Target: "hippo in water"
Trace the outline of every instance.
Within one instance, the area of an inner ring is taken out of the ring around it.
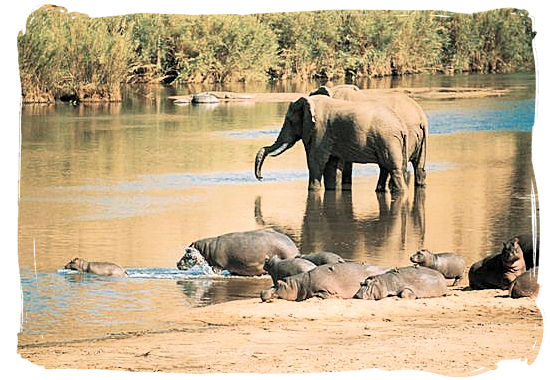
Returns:
[[[539,289],[539,285],[537,281],[538,277],[538,267],[535,267],[528,270],[522,274],[518,276],[510,286],[510,297],[514,298],[529,297],[537,297]]]
[[[361,280],[369,276],[384,273],[387,269],[371,265],[356,263],[338,263],[334,264],[327,264],[319,266],[309,271],[288,277],[278,281],[275,287],[262,291],[260,295],[263,302],[275,298],[279,298],[291,301],[302,301],[311,297],[330,298],[341,298],[345,299],[353,297],[360,287]]]
[[[468,274],[469,280],[469,285],[471,289],[509,289],[513,281],[520,275],[526,271],[526,266],[523,256],[523,252],[519,244],[519,238],[514,238],[503,244],[503,248],[501,252],[496,254],[491,255],[475,263],[471,266]]]
[[[76,270],[81,272],[85,272],[103,276],[122,277],[127,277],[127,273],[125,269],[121,267],[116,264],[107,262],[89,262],[83,259],[79,258],[75,258],[65,265],[64,269],[71,269]]]
[[[446,279],[454,279],[453,286],[457,285],[463,277],[466,267],[465,260],[460,256],[454,253],[431,253],[429,250],[423,249],[410,256],[411,262],[429,268],[434,269],[442,273]]]
[[[342,257],[334,253],[330,252],[320,252],[316,253],[312,253],[304,255],[299,255],[298,257],[312,262],[313,263],[318,266],[326,264],[342,263],[346,262]]]
[[[430,268],[419,266],[412,266],[408,267],[398,268],[379,275],[369,277],[363,282],[361,287],[354,297],[359,299],[376,300],[391,296],[398,296],[402,298],[413,299],[420,298],[437,297],[445,295],[447,290],[446,281],[443,275],[438,271]]]
[[[283,259],[295,257],[299,254],[298,249],[293,241],[287,236],[271,229],[263,229],[251,231],[229,233],[220,236],[207,238],[196,241],[186,248],[183,255],[177,264],[178,269],[185,270],[199,264],[208,264],[217,273],[226,270],[235,275],[251,276],[260,275],[266,273],[263,267],[265,259],[276,255]]]
[[[277,281],[289,276],[290,276],[305,272],[317,267],[315,264],[310,261],[298,257],[285,259],[281,259],[277,256],[273,256],[270,258],[266,258],[264,265],[264,269],[268,272],[272,279],[274,284],[277,284]]]

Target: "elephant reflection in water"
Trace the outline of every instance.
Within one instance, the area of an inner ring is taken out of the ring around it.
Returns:
[[[423,247],[425,231],[425,212],[424,208],[425,192],[424,188],[417,188],[411,205],[411,199],[404,197],[391,197],[386,194],[376,194],[378,203],[378,214],[368,215],[359,215],[354,211],[351,192],[344,192],[326,191],[323,198],[319,193],[308,193],[306,207],[300,231],[282,224],[262,214],[262,197],[257,197],[255,203],[255,215],[256,221],[259,225],[273,228],[292,237],[298,244],[300,251],[304,254],[321,251],[329,251],[334,252],[349,260],[366,261],[365,255],[383,257],[388,254],[395,254],[407,250],[414,250]]]

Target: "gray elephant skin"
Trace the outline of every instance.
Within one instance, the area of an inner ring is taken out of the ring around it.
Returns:
[[[415,186],[425,186],[426,174],[425,168],[427,148],[428,126],[428,120],[426,114],[417,102],[404,93],[378,90],[360,90],[356,85],[341,85],[330,88],[323,86],[309,94],[311,95],[325,95],[337,99],[341,99],[351,101],[378,101],[383,103],[395,112],[402,120],[406,126],[408,134],[407,141],[408,160],[412,163],[414,169],[415,181]],[[343,181],[341,185],[343,189],[351,189],[352,167],[352,162],[337,163],[337,170],[342,167],[342,173],[336,173],[336,179]],[[336,183],[337,188],[340,183]]]
[[[457,285],[464,275],[466,267],[465,261],[459,254],[447,252],[441,253],[433,253],[426,249],[422,249],[411,255],[410,259],[413,263],[436,270],[443,274],[446,279],[455,279],[453,286]]]
[[[359,290],[354,297],[355,298],[370,300],[378,300],[392,296],[396,296],[409,299],[439,297],[445,295],[447,290],[446,281],[442,274],[436,270],[420,266],[412,266],[408,267],[398,268],[376,276],[371,277],[366,279]]]
[[[331,264],[342,263],[347,262],[343,258],[335,253],[323,251],[321,252],[306,254],[299,255],[298,257],[309,261],[318,266],[327,264]]]
[[[502,252],[491,255],[473,264],[468,272],[469,284],[470,288],[475,290],[482,289],[509,289],[513,281],[520,275],[526,271],[526,266],[523,256],[523,252],[519,244],[519,238],[515,238],[503,244]]]
[[[510,298],[534,297],[533,298],[537,297],[539,289],[538,278],[538,267],[535,267],[528,270],[516,278],[511,285],[510,290]]]
[[[294,242],[287,236],[271,229],[264,229],[242,232],[235,232],[196,241],[186,248],[184,254],[177,264],[178,269],[183,270],[188,269],[197,264],[207,263],[216,272],[226,270],[233,274],[247,276],[261,275],[265,273],[264,267],[265,259],[276,255],[284,259],[297,256],[299,252]]]
[[[127,277],[127,273],[125,269],[116,264],[108,262],[89,262],[81,258],[75,258],[65,265],[64,269],[69,269],[76,270],[80,272],[85,272],[103,276],[122,277]]]
[[[302,301],[313,297],[326,298],[341,298],[345,299],[352,298],[359,288],[362,281],[367,277],[385,272],[387,269],[371,265],[356,263],[338,263],[319,266],[309,271],[285,278],[276,282],[276,286],[261,292],[260,296],[263,302],[276,298],[292,301]]]
[[[309,190],[321,190],[323,180],[326,189],[334,189],[336,182],[334,165],[339,162],[376,163],[380,168],[381,177],[376,191],[386,191],[387,172],[390,176],[390,188],[393,194],[403,194],[406,187],[404,176],[407,164],[407,129],[401,119],[390,109],[379,102],[350,102],[321,95],[307,97],[303,97],[289,105],[282,128],[274,144],[261,148],[256,155],[255,164],[255,175],[258,180],[262,179],[261,170],[265,157],[280,155],[301,139],[305,148],[309,175]]]
[[[264,268],[271,277],[274,285],[277,284],[277,281],[287,277],[309,271],[317,267],[313,262],[297,257],[292,258],[282,259],[277,256],[274,256],[265,260]]]

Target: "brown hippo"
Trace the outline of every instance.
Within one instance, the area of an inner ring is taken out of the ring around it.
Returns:
[[[446,279],[454,279],[453,286],[457,285],[463,277],[466,267],[465,260],[460,255],[453,253],[431,253],[429,250],[423,249],[418,251],[410,257],[411,262],[429,268],[434,269],[442,273]]]
[[[342,257],[334,253],[330,252],[320,252],[316,253],[312,253],[304,255],[299,255],[298,257],[312,262],[313,263],[318,266],[328,264],[343,263],[346,261]]]
[[[309,271],[288,277],[278,281],[275,287],[262,291],[260,296],[263,302],[275,298],[279,298],[291,301],[302,301],[311,297],[330,298],[352,298],[354,294],[359,290],[361,281],[366,277],[382,273],[388,270],[387,269],[365,264],[347,262],[347,263],[326,264],[317,267]]]
[[[509,243],[513,242],[514,238],[518,240],[518,243],[522,250],[526,266],[526,269],[530,269],[534,267],[539,265],[539,261],[540,253],[539,248],[540,246],[538,236],[535,243],[536,245],[536,249],[534,249],[533,244],[533,235],[529,233],[514,236],[507,242]]]
[[[525,272],[526,268],[522,250],[519,244],[519,238],[512,238],[509,242],[503,243],[503,247],[502,252],[491,255],[475,263],[471,266],[468,274],[469,280],[470,289],[509,289],[513,281],[520,275]]]
[[[287,236],[271,229],[263,229],[251,231],[229,233],[220,236],[207,238],[196,241],[186,248],[184,254],[177,264],[178,269],[183,270],[189,269],[195,265],[207,263],[216,273],[226,269],[232,274],[248,276],[260,275],[265,273],[264,266],[265,259],[276,255],[283,259],[295,257],[300,253],[294,242]]]
[[[430,268],[419,266],[411,266],[409,267],[397,268],[382,274],[370,277],[366,279],[359,290],[353,298],[372,300],[379,300],[386,297],[393,296],[410,299],[436,297],[445,295],[447,290],[446,281],[443,275],[438,271]]]
[[[121,267],[116,264],[107,262],[89,262],[83,259],[79,258],[73,258],[69,263],[65,265],[64,269],[71,269],[76,270],[81,272],[85,272],[104,276],[123,277],[127,277],[127,273],[125,269]]]
[[[273,281],[274,285],[277,284],[277,281],[289,276],[290,276],[305,272],[317,267],[315,264],[310,261],[298,257],[285,259],[281,259],[277,256],[273,256],[270,258],[266,258],[264,265],[264,269],[268,272],[271,277]]]
[[[528,270],[522,274],[518,276],[510,286],[510,297],[514,298],[529,297],[537,297],[539,289],[539,285],[537,281],[538,275],[538,267],[535,267]]]

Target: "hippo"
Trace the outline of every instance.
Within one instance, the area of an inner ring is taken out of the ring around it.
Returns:
[[[442,273],[446,279],[454,279],[452,286],[458,285],[464,274],[466,266],[465,261],[460,255],[453,253],[433,253],[425,249],[423,249],[410,256],[411,262],[429,268],[434,269]]]
[[[77,271],[90,273],[103,276],[122,277],[127,277],[128,275],[125,269],[121,267],[116,264],[108,262],[89,262],[79,257],[73,259],[65,265],[64,269],[72,269]]]
[[[278,280],[280,280],[286,277],[309,271],[310,270],[317,267],[315,264],[310,261],[298,257],[285,259],[281,259],[277,256],[273,256],[266,259],[264,265],[264,269],[268,272],[271,277],[273,281],[274,285],[276,285]]]
[[[198,240],[190,244],[177,264],[177,269],[186,270],[198,264],[208,264],[217,274],[226,269],[232,274],[246,276],[254,276],[266,273],[263,267],[265,259],[276,255],[283,259],[295,257],[299,254],[298,249],[293,241],[287,236],[272,229],[263,229],[254,231],[236,232]]]
[[[526,267],[522,250],[519,244],[519,239],[516,237],[507,242],[503,243],[503,248],[501,252],[496,254],[491,255],[475,263],[471,266],[468,274],[469,280],[469,285],[471,289],[509,289],[513,281],[520,275],[526,271]]]
[[[366,277],[386,272],[388,269],[366,264],[348,262],[344,263],[326,264],[312,269],[310,271],[287,277],[282,280],[278,280],[275,286],[267,290],[261,292],[260,296],[263,302],[276,298],[292,301],[302,301],[312,297],[329,298],[341,298],[345,299],[352,298],[360,287],[360,284]]]
[[[386,297],[393,296],[410,299],[436,297],[445,295],[447,290],[446,281],[444,277],[439,271],[429,268],[421,266],[410,266],[408,267],[397,268],[382,274],[371,276],[365,279],[357,293],[354,296],[354,298],[373,300],[379,300]]]
[[[511,285],[509,294],[511,298],[532,297],[534,298],[537,297],[539,289],[539,285],[537,281],[538,277],[538,267],[535,267],[528,270],[517,277]]]
[[[533,242],[533,235],[529,233],[517,235],[508,240],[508,243],[512,243],[514,239],[518,239],[518,243],[521,248],[523,253],[523,257],[526,265],[527,270],[539,265],[539,261],[540,253],[539,249],[540,245],[538,236],[536,242],[536,248],[534,251]]]
[[[206,103],[218,103],[221,101],[215,95],[207,92],[202,93],[194,94],[191,99],[191,103],[197,104]]]
[[[319,252],[317,253],[312,253],[304,255],[300,255],[297,257],[310,261],[318,266],[326,264],[344,263],[345,261],[343,258],[336,254],[331,252]]]

